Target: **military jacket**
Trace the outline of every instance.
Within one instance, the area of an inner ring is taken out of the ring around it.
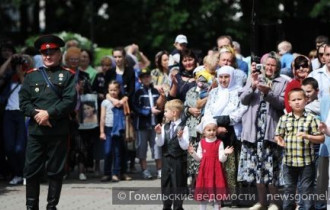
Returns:
[[[73,111],[76,103],[76,94],[74,76],[74,71],[58,65],[57,67],[45,68],[49,81],[57,88],[59,95],[50,87],[44,79],[40,70],[38,69],[33,69],[27,72],[23,84],[19,93],[20,105],[20,109],[26,116],[30,117],[29,126],[29,134],[36,135],[66,135],[69,131],[69,113]],[[46,110],[49,115],[49,121],[52,126],[53,127],[38,125],[34,119],[34,116],[38,113],[36,109]]]

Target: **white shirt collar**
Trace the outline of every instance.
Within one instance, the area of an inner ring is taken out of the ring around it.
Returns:
[[[176,124],[174,125],[176,126],[180,124],[182,120],[179,118],[178,120],[170,122],[172,123]]]
[[[211,138],[205,138],[206,142],[213,142],[217,140],[216,136],[215,138],[209,139]]]

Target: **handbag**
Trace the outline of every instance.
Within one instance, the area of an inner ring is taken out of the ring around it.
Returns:
[[[135,139],[135,132],[134,127],[132,123],[131,112],[127,101],[126,101],[123,106],[124,110],[125,120],[125,141],[129,142],[133,142]]]

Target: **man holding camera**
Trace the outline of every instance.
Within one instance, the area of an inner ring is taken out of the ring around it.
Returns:
[[[28,210],[34,210],[39,208],[40,177],[45,170],[45,165],[49,182],[47,210],[55,210],[59,201],[67,153],[67,142],[69,131],[69,114],[74,108],[76,99],[76,95],[74,79],[74,71],[60,66],[62,55],[60,48],[64,46],[63,40],[56,36],[52,35],[45,35],[38,38],[34,44],[41,54],[44,66],[38,69],[34,69],[27,71],[25,79],[19,94],[20,96],[20,107],[24,114],[30,118],[28,127],[29,131],[26,152],[26,158],[24,172],[26,179],[26,204]]]

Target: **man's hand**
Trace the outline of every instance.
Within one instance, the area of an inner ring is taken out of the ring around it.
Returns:
[[[49,126],[50,125],[49,120],[49,115],[47,111],[45,110],[37,109],[35,110],[39,113],[35,115],[34,118],[39,125],[45,125]]]

